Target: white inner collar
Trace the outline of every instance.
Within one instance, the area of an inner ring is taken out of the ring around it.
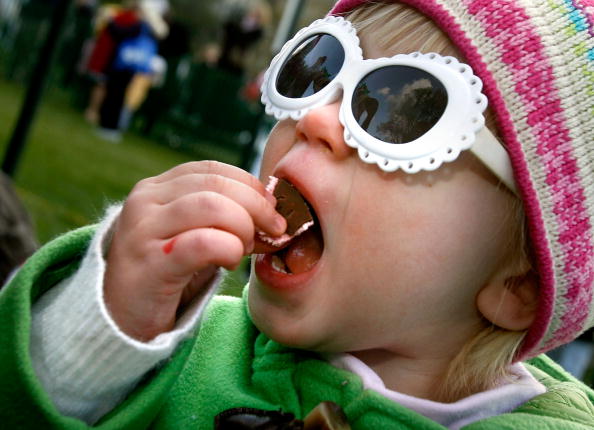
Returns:
[[[441,403],[404,394],[388,389],[380,377],[366,364],[352,355],[346,353],[329,355],[325,358],[334,366],[349,371],[358,375],[362,380],[364,388],[372,390],[391,400],[441,424],[451,430],[457,430],[464,426],[482,419],[510,412],[536,396],[546,392],[546,388],[531,375],[521,363],[513,364],[510,370],[515,377],[513,381],[506,382],[495,388],[469,396],[453,403]]]

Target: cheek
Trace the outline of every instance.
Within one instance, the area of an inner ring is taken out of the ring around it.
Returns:
[[[295,122],[291,120],[285,120],[277,123],[270,133],[263,154],[260,172],[260,180],[266,183],[269,175],[271,175],[275,167],[283,156],[287,153],[293,144],[295,139]]]
[[[367,185],[360,181],[355,184],[355,188],[350,190],[351,197],[348,206],[341,212],[345,218],[334,220],[333,235],[337,242],[334,249],[337,253],[337,266],[345,272],[345,262],[352,262],[357,264],[349,264],[347,278],[356,279],[362,282],[373,284],[382,289],[393,284],[393,280],[406,278],[410,279],[414,274],[411,270],[419,263],[417,253],[419,246],[416,237],[422,231],[424,222],[420,220],[419,215],[412,213],[410,207],[401,203],[396,199],[394,204],[389,200],[377,196],[385,196],[384,192],[399,193],[398,184],[392,183],[384,191],[381,182]],[[343,231],[337,228],[342,225]],[[357,184],[362,187],[357,190]],[[369,189],[377,192],[370,193]]]
[[[351,277],[368,282],[390,295],[395,294],[392,290],[396,285],[401,295],[404,291],[410,298],[425,299],[426,295],[438,297],[444,295],[451,301],[453,296],[467,304],[472,302],[472,292],[492,270],[501,249],[496,239],[502,231],[493,227],[499,225],[497,210],[489,210],[490,205],[480,206],[480,194],[474,199],[459,193],[432,192],[430,188],[418,189],[402,186],[398,183],[393,183],[385,190],[377,183],[372,187],[366,188],[376,190],[372,198],[361,190],[352,193],[359,197],[350,201],[344,225],[349,234],[340,235],[338,260],[344,269],[344,261],[358,261],[349,270]],[[378,200],[377,195],[395,197]],[[463,284],[468,288],[461,289]]]

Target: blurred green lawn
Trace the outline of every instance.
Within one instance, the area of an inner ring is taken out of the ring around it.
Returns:
[[[197,142],[197,153],[203,155],[198,157],[176,151],[166,146],[131,133],[126,134],[121,142],[116,144],[105,141],[95,135],[94,127],[85,122],[82,113],[73,108],[67,95],[53,91],[46,91],[39,108],[14,178],[17,192],[31,215],[41,244],[60,234],[80,226],[95,222],[109,203],[123,200],[135,183],[143,178],[156,175],[178,164],[201,158],[216,159],[231,163],[237,162],[237,157],[209,142]],[[0,79],[0,123],[5,124],[0,129],[0,153],[4,154],[24,98],[24,88]],[[241,275],[238,282],[244,281]]]

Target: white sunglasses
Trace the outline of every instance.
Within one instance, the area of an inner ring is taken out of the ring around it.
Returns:
[[[357,149],[360,157],[364,162],[377,164],[384,171],[391,172],[400,169],[408,173],[436,170],[442,163],[454,161],[462,150],[470,149],[510,190],[517,193],[511,165],[507,152],[484,124],[483,112],[487,106],[487,98],[482,92],[482,81],[474,75],[471,68],[452,57],[445,57],[435,53],[399,54],[390,58],[363,59],[356,31],[350,22],[340,17],[329,16],[313,23],[300,31],[284,45],[279,54],[273,59],[262,84],[262,99],[267,113],[279,120],[290,118],[298,121],[312,109],[332,103],[342,97],[339,119],[344,128],[344,140],[350,146]]]

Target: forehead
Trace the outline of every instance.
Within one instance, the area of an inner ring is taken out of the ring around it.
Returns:
[[[389,57],[399,54],[407,54],[418,51],[424,53],[434,52],[444,56],[452,56],[465,63],[460,52],[449,38],[437,25],[421,14],[416,13],[407,13],[403,16],[395,15],[381,16],[376,19],[368,17],[361,18],[356,14],[346,18],[356,29],[364,57],[370,59],[374,58]]]

